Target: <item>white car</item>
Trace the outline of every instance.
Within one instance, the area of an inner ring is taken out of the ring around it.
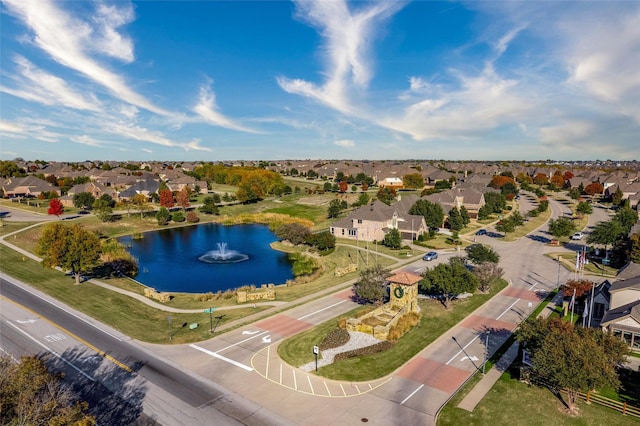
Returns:
[[[571,237],[572,240],[581,240],[583,238],[584,234],[581,232],[575,232]]]

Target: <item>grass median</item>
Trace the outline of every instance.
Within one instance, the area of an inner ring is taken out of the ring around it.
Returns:
[[[324,377],[337,380],[362,381],[383,377],[394,371],[408,361],[419,352],[460,321],[503,289],[508,284],[502,280],[493,286],[487,294],[477,293],[472,297],[456,301],[451,309],[444,309],[441,303],[435,300],[423,299],[419,301],[422,312],[422,317],[419,325],[415,327],[402,337],[391,349],[373,355],[341,360],[318,369],[317,374]],[[335,318],[285,341],[279,345],[278,353],[281,358],[288,363],[295,366],[300,366],[313,361],[314,356],[310,348],[320,343],[331,330],[336,327],[339,318]],[[358,311],[353,311],[348,315],[355,315]]]

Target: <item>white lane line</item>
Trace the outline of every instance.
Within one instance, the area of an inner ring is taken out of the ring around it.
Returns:
[[[282,377],[283,370],[283,366],[284,365],[280,364],[279,381],[280,384],[284,383],[282,382],[283,378]]]
[[[516,304],[522,299],[519,298],[514,302],[504,311],[495,319],[498,320],[505,314]]]
[[[265,377],[269,378],[268,377],[270,360],[270,347],[272,346],[268,346],[267,349],[266,364],[265,373]]]
[[[190,344],[189,347],[198,350],[211,356],[229,363],[250,372],[253,371],[253,368],[240,363],[234,360],[232,360],[216,353],[208,350],[204,348],[198,346],[194,344]]]
[[[300,320],[304,319],[308,317],[316,314],[326,310],[343,303],[347,301],[345,300],[343,300],[334,304],[310,313],[296,319]]]
[[[315,395],[315,394],[310,378],[310,376],[307,376],[308,380],[308,383],[311,390],[311,394],[314,395]]]
[[[330,392],[327,382],[325,381],[324,383],[328,396],[331,396],[331,392]]]
[[[448,365],[455,359],[469,346],[476,340],[480,337],[479,335],[475,337],[460,350],[444,365]]]
[[[298,389],[297,384],[297,380],[295,372],[295,370],[292,370],[294,383],[294,388],[297,392]]]
[[[344,396],[347,396],[347,394],[342,384],[341,382],[340,387],[342,389]]]
[[[65,359],[59,354],[39,341],[23,330],[19,327],[7,320],[7,323],[36,343],[58,358],[71,367],[79,373],[94,383],[96,380]]]
[[[15,282],[11,277],[4,274],[0,274],[0,276],[15,285],[19,287],[20,289],[29,293],[47,303],[86,323],[87,324],[100,331],[121,342],[124,341],[123,340],[112,334],[98,327],[94,324],[81,317],[70,311],[63,308],[63,305],[57,305],[50,301],[42,297],[29,289],[23,287]]]
[[[216,353],[218,353],[224,351],[228,349],[239,345],[245,342],[261,336],[267,333],[269,333],[268,329],[267,331],[263,331],[262,333],[255,335],[252,336],[234,344],[228,346],[216,351]]]
[[[422,384],[409,395],[400,403],[402,405],[407,401],[421,389],[424,385],[425,384]]]

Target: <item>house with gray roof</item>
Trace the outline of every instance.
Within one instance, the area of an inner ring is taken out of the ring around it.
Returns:
[[[12,177],[0,179],[0,187],[2,191],[2,196],[6,198],[33,197],[37,197],[44,193],[55,191],[59,193],[59,189],[48,182],[34,176],[27,176],[25,177]]]
[[[398,229],[403,239],[412,241],[428,230],[424,216],[408,214],[410,209],[418,199],[414,194],[401,198],[398,202],[389,206],[377,200],[353,211],[343,218],[339,219],[330,226],[330,232],[337,238],[366,241],[382,241],[387,233],[392,229]]]
[[[631,262],[624,269],[620,271],[615,282],[609,287],[610,299],[610,304],[609,309],[604,315],[600,325],[604,331],[609,332],[623,340],[634,352],[640,352],[640,265]]]

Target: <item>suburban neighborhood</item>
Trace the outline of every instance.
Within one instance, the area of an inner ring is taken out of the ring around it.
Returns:
[[[472,412],[499,378],[513,367],[535,369],[536,347],[518,342],[528,331],[517,327],[525,318],[521,310],[507,309],[492,323],[472,311],[460,319],[478,333],[459,353],[474,353],[476,344],[485,343],[478,354],[466,356],[475,372],[453,369],[442,358],[442,340],[416,345],[417,359],[398,358],[383,342],[420,341],[407,318],[420,318],[441,303],[448,315],[470,301],[479,303],[476,286],[492,297],[477,309],[488,310],[504,296],[520,295],[511,306],[528,299],[527,315],[542,321],[560,321],[604,333],[632,354],[640,354],[640,298],[639,225],[637,221],[638,193],[630,190],[640,177],[637,162],[566,163],[405,161],[399,162],[281,160],[266,162],[171,163],[107,162],[64,163],[16,160],[2,162],[3,228],[13,230],[1,238],[7,249],[23,254],[21,263],[45,254],[44,265],[63,265],[64,259],[46,260],[48,244],[37,234],[58,221],[83,224],[104,234],[114,225],[127,222],[145,229],[177,229],[227,221],[242,217],[241,223],[266,221],[281,241],[277,250],[301,250],[309,271],[284,282],[229,288],[202,296],[224,314],[210,317],[210,330],[196,321],[170,335],[170,339],[154,349],[156,355],[187,366],[196,360],[170,351],[179,341],[205,352],[200,341],[214,343],[236,324],[250,328],[252,323],[271,331],[269,341],[280,334],[279,355],[253,365],[257,375],[273,381],[270,369],[294,368],[302,361],[298,374],[308,375],[310,391],[277,378],[284,392],[321,394],[317,366],[331,379],[340,381],[341,373],[330,373],[343,353],[366,358],[371,350],[392,358],[385,362],[402,378],[422,356],[431,362],[423,366],[422,402],[412,408],[424,413],[420,424],[459,422],[459,410]],[[321,343],[314,362],[293,360],[286,355],[297,343],[296,332],[278,331],[290,320],[268,313],[290,300],[289,292],[299,293],[294,300],[314,302],[313,293],[330,288],[348,296],[354,306],[379,306],[366,316],[345,320],[347,343],[330,350]],[[145,270],[156,267],[125,254],[110,253],[108,263],[102,248],[92,264],[113,269],[108,280],[94,276],[93,267],[70,267],[80,287],[96,284],[163,311],[183,297],[171,290],[157,290],[145,283]],[[531,283],[516,269],[548,271],[548,283]],[[361,386],[381,387],[384,379],[368,368],[358,381]],[[640,375],[640,362],[631,354],[617,368]],[[115,283],[129,275],[144,292],[144,297]],[[461,284],[439,282],[443,274],[463,274]],[[579,397],[569,388],[566,399],[570,411],[577,407]],[[343,252],[334,266],[310,256],[319,252],[328,260]],[[480,379],[470,390],[461,390],[468,376]],[[225,243],[206,256],[225,258]],[[620,407],[625,416],[634,416],[633,402]],[[307,423],[300,418],[286,420],[286,408],[277,422]],[[297,219],[293,210],[294,206],[306,206],[307,213]],[[445,370],[454,376],[441,384],[435,380]],[[275,413],[266,413],[258,423],[276,421]],[[12,227],[32,224],[35,217],[45,227]],[[535,363],[521,363],[523,350]],[[2,261],[3,274],[9,273],[11,262]],[[170,308],[178,315],[189,317],[186,310]],[[328,387],[323,398],[333,398],[335,391]],[[443,332],[461,336],[457,326]],[[228,384],[221,376],[213,375],[210,380]],[[384,415],[373,422],[382,424],[390,420]],[[609,230],[614,224],[617,233],[612,240]],[[521,250],[520,260],[508,260]],[[493,369],[488,358],[497,356]],[[263,349],[257,348],[256,356],[264,356]],[[39,237],[38,248],[30,242]]]

